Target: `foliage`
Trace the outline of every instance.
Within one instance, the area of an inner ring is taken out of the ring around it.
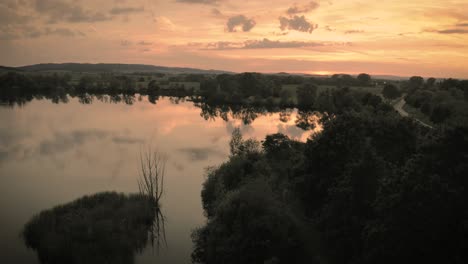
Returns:
[[[401,92],[399,90],[395,85],[391,84],[386,84],[382,92],[383,96],[388,99],[393,99],[397,98],[401,96]]]
[[[134,263],[134,254],[143,250],[148,241],[148,234],[152,228],[155,213],[147,197],[139,195],[128,195],[106,192],[82,197],[70,203],[46,210],[35,216],[25,225],[22,235],[28,248],[34,249],[37,253],[41,263]]]
[[[371,80],[372,80],[370,75],[365,73],[362,73],[357,76],[357,80],[359,81],[361,85],[366,86],[370,85],[371,84]]]
[[[392,111],[382,111],[380,101],[368,94],[362,96],[355,102],[360,112],[350,110],[322,117],[323,131],[303,143],[292,140],[281,134],[268,135],[262,143],[263,151],[251,156],[242,151],[235,151],[225,163],[209,170],[207,179],[203,187],[202,199],[208,223],[193,233],[195,247],[192,257],[195,262],[208,263],[411,263],[419,262],[430,263],[464,263],[468,261],[468,228],[467,182],[468,168],[468,129],[462,126],[451,126],[444,129],[429,129],[421,126],[408,118],[402,118]],[[354,104],[345,104],[335,101],[334,105],[346,109]],[[233,136],[233,142],[244,142],[236,132]]]
[[[468,81],[464,80],[450,79],[441,80],[437,82],[432,78],[428,78],[425,87],[413,88],[406,97],[406,102],[413,107],[418,109],[430,119],[435,124],[455,126],[465,126],[468,122],[468,104],[466,103],[468,98]]]

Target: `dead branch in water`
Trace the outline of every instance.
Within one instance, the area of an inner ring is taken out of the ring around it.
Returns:
[[[164,180],[166,168],[166,164],[167,158],[162,154],[157,151],[152,149],[150,145],[145,151],[140,150],[140,166],[138,183],[140,194],[148,196],[156,206],[159,206],[159,202],[164,192]]]

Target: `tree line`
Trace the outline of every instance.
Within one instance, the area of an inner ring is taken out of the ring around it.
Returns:
[[[468,259],[468,180],[468,130],[466,126],[451,126],[435,129],[426,129],[408,118],[403,118],[392,112],[364,111],[350,111],[333,115],[323,115],[323,131],[313,136],[305,143],[293,140],[282,134],[269,135],[261,142],[243,138],[239,130],[234,130],[230,144],[231,154],[226,163],[207,169],[207,176],[201,195],[207,223],[193,232],[194,250],[191,258],[197,263],[442,263],[466,263]]]

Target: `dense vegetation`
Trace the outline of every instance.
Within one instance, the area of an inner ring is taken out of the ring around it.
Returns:
[[[55,102],[66,102],[68,95],[77,96],[84,102],[91,100],[93,96],[100,97],[107,95],[118,101],[120,97],[128,97],[135,94],[148,95],[150,101],[155,102],[159,96],[167,96],[192,97],[196,100],[213,104],[279,106],[299,106],[305,108],[313,107],[315,101],[328,100],[327,98],[336,88],[358,86],[371,88],[376,85],[367,74],[362,74],[355,78],[349,75],[334,75],[329,78],[317,78],[289,75],[266,75],[255,73],[208,75],[197,74],[175,75],[169,75],[158,73],[151,74],[146,73],[121,74],[109,72],[88,74],[66,73],[28,73],[8,72],[0,75],[0,102],[11,104],[23,104],[35,98],[47,98]]]
[[[371,111],[367,108],[359,112],[353,110],[323,118],[323,131],[303,143],[292,140],[281,134],[268,135],[262,143],[251,140],[243,140],[238,131],[234,131],[231,143],[231,155],[228,161],[220,166],[209,169],[202,193],[203,206],[208,220],[207,224],[193,233],[195,248],[192,257],[194,262],[203,263],[457,263],[466,263],[468,259],[468,191],[468,130],[465,125],[433,129],[424,128],[407,118],[402,118],[391,112]]]
[[[41,263],[134,263],[134,256],[144,248],[148,241],[148,233],[152,230],[155,216],[154,206],[148,198],[142,195],[128,195],[106,192],[80,198],[70,203],[46,210],[35,216],[25,225],[23,233],[25,244],[36,251]]]
[[[404,82],[380,82],[365,74],[354,77],[347,75],[334,75],[329,78],[317,78],[288,75],[265,75],[254,73],[210,75],[182,75],[178,76],[128,75],[108,73],[81,76],[77,78],[64,74],[35,75],[8,73],[0,76],[0,101],[10,105],[23,104],[35,98],[48,98],[55,102],[67,102],[68,96],[77,97],[81,103],[90,103],[95,99],[104,101],[134,103],[136,94],[147,95],[150,103],[156,103],[160,96],[168,95],[193,101],[201,110],[201,115],[207,119],[219,117],[227,121],[229,116],[241,119],[247,124],[253,121],[257,116],[273,109],[280,112],[280,117],[287,119],[287,107],[299,107],[299,114],[296,125],[305,129],[313,127],[310,117],[315,109],[323,113],[323,130],[304,143],[293,140],[282,134],[268,135],[264,141],[244,140],[238,130],[234,131],[230,146],[231,154],[228,161],[219,166],[208,169],[202,193],[203,208],[208,219],[207,224],[192,233],[195,246],[192,256],[194,262],[207,263],[468,263],[468,180],[468,82],[453,79],[439,80],[415,76]],[[406,103],[419,111],[437,125],[434,129],[425,127],[410,119],[399,117],[387,101],[405,96]],[[38,243],[36,238],[27,242],[32,247]],[[47,216],[44,224],[56,223]],[[381,87],[381,93],[374,92],[377,86]]]
[[[430,78],[425,81],[420,77],[415,79],[411,79],[406,85],[406,89],[408,93],[406,98],[406,102],[413,107],[419,109],[421,113],[427,116],[433,123],[438,124],[444,123],[449,125],[466,124],[468,123],[468,80],[445,79],[445,80],[438,81],[433,78]]]

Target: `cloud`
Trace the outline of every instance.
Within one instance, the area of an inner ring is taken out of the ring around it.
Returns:
[[[88,22],[93,22],[106,21],[112,19],[111,17],[101,12],[96,12],[89,9],[85,9],[74,2],[55,0],[36,0],[35,9],[38,13],[42,14],[48,17],[50,23],[56,23],[62,21],[73,23]]]
[[[4,151],[0,151],[0,163],[3,161],[7,160],[8,156],[8,152]]]
[[[130,137],[126,136],[115,136],[111,139],[114,143],[119,144],[134,144],[143,143],[144,141],[143,139],[139,138]]]
[[[47,27],[42,29],[32,26],[24,25],[26,26],[18,26],[14,28],[7,28],[0,33],[0,39],[7,40],[19,39],[28,38],[36,38],[48,36],[73,37],[82,37],[87,35],[80,30],[74,30],[66,28],[51,28]]]
[[[39,145],[38,150],[41,155],[52,155],[58,153],[62,153],[74,148],[76,146],[84,144],[89,141],[104,138],[109,136],[109,132],[98,130],[77,130],[69,133],[64,133],[60,132],[56,133],[54,138],[49,140],[42,141]]]
[[[216,3],[223,1],[221,0],[177,0],[175,1],[181,3],[198,4],[202,4],[213,5],[218,4]]]
[[[158,24],[157,25],[160,30],[171,31],[175,31],[177,27],[169,18],[162,16],[158,17],[156,17],[154,18],[154,22]]]
[[[296,3],[287,10],[286,13],[290,15],[294,15],[296,14],[309,12],[309,11],[317,9],[319,7],[319,3],[312,1],[308,3],[308,4],[300,6],[296,4]]]
[[[152,42],[141,41],[137,43],[138,45],[145,46],[149,46],[153,44],[153,42]]]
[[[12,4],[4,3],[0,3],[0,25],[4,26],[7,25],[19,24],[23,24],[31,20],[29,16],[21,14],[18,9],[18,7]]]
[[[353,34],[360,33],[364,33],[364,31],[362,30],[348,30],[343,33],[348,34]]]
[[[426,29],[422,32],[427,32],[443,34],[468,34],[468,29],[462,28],[450,28],[448,29],[444,29],[440,30],[434,29]]]
[[[126,47],[128,47],[132,45],[131,41],[127,40],[121,40],[120,45]]]
[[[205,49],[212,50],[221,50],[244,49],[264,49],[287,48],[299,48],[312,47],[323,46],[326,44],[321,42],[303,41],[290,41],[270,40],[265,38],[262,40],[249,40],[242,42],[214,42],[205,44]]]
[[[178,151],[188,156],[188,158],[192,161],[202,161],[207,160],[211,157],[213,156],[218,157],[226,157],[228,153],[225,153],[219,150],[212,148],[208,147],[205,147],[201,148],[184,148],[178,149]]]
[[[211,8],[211,13],[212,15],[220,17],[223,16],[222,12],[218,9],[217,8],[213,8],[212,10]]]
[[[279,17],[280,25],[280,29],[284,31],[285,30],[289,29],[290,30],[296,30],[301,32],[305,32],[312,33],[318,26],[317,24],[313,24],[306,20],[305,16],[295,16],[291,18],[283,17]]]
[[[137,13],[144,12],[144,7],[142,6],[140,7],[115,7],[110,10],[110,14],[115,15],[124,15],[133,13]]]
[[[247,32],[251,30],[256,24],[256,23],[252,18],[248,19],[246,16],[242,15],[236,15],[238,16],[230,17],[227,22],[227,27],[229,32],[236,32],[238,27],[241,27],[242,31]]]
[[[468,23],[460,23],[455,25],[458,27],[468,27]]]
[[[436,31],[437,33],[444,34],[468,34],[468,29],[460,29],[454,28],[456,29],[452,29],[440,30]]]

